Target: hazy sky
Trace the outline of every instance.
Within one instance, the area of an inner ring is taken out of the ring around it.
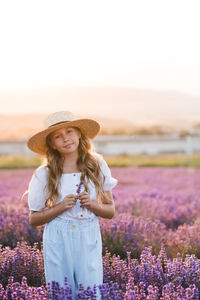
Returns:
[[[38,0],[0,1],[0,91],[9,91],[17,89],[78,86],[125,86],[139,88],[149,88],[158,90],[167,89],[190,93],[194,95],[200,95],[200,41],[199,37],[200,25],[200,0],[194,0],[145,0],[120,0],[79,0],[48,1]]]

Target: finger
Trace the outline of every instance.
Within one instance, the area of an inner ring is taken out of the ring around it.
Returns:
[[[88,205],[91,203],[87,200],[83,201],[81,201],[80,205],[85,205],[83,206]]]
[[[89,206],[89,204],[85,204],[80,206],[82,208],[86,208],[84,207],[88,208]]]
[[[86,201],[86,199],[81,199],[80,202],[82,204],[84,204]]]
[[[74,195],[70,196],[67,196],[68,200],[69,199],[75,200],[76,198],[76,196]]]
[[[74,200],[76,199],[75,196],[71,195],[73,196],[66,196],[65,199]]]
[[[79,194],[79,197],[82,197],[80,198],[85,197],[89,197],[89,194],[87,193],[85,194]]]
[[[89,200],[88,196],[84,196],[80,198],[81,203],[83,200]]]
[[[72,199],[67,199],[66,198],[67,202],[72,203],[76,203],[76,200],[71,198]]]
[[[73,204],[73,207],[76,203],[77,202],[73,199],[65,199],[66,204],[70,206],[72,206]]]
[[[84,192],[77,194],[81,196],[84,195],[88,195],[88,194],[85,190]]]

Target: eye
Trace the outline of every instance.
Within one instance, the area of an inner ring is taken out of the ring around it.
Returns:
[[[56,135],[55,138],[61,137],[60,136],[60,135]]]

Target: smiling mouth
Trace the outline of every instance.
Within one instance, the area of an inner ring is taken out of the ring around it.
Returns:
[[[63,147],[67,148],[71,146],[73,145],[71,144],[69,144]]]

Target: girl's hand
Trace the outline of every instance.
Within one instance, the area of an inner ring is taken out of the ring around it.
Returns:
[[[79,198],[80,200],[80,207],[82,208],[86,208],[90,210],[92,210],[93,202],[90,198],[89,192],[88,194],[85,190],[84,192],[81,193],[76,196],[78,200]]]
[[[72,208],[76,203],[76,195],[70,194],[66,196],[65,196],[61,203],[62,203],[64,210],[66,210]]]

